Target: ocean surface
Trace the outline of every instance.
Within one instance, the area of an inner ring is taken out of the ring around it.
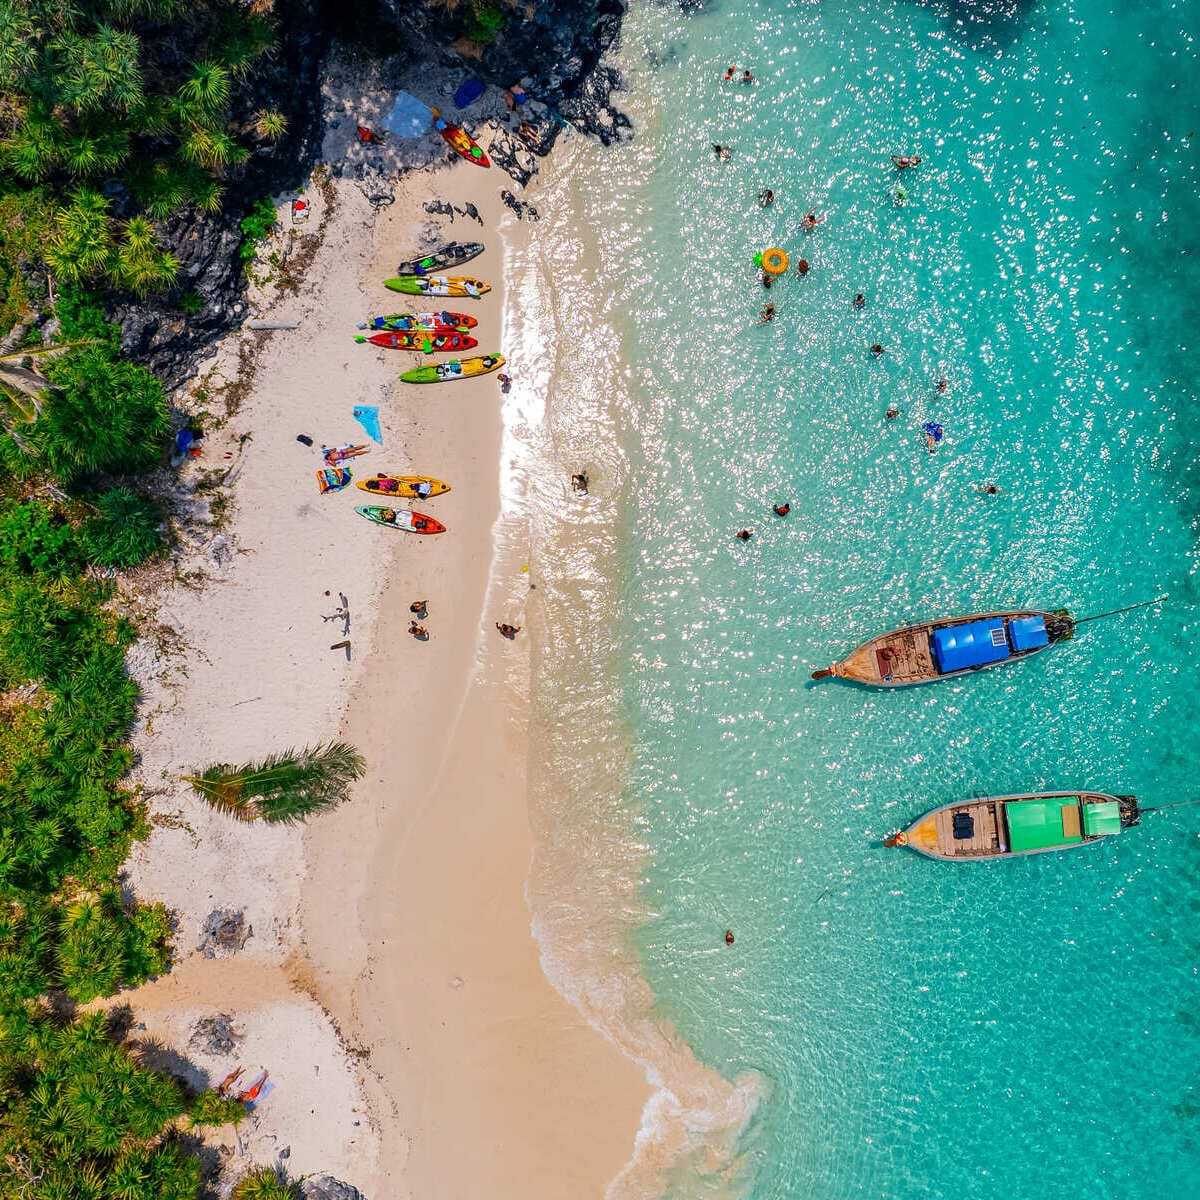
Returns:
[[[657,1184],[673,1199],[736,1194],[760,1200],[1184,1200],[1200,1191],[1200,806],[1161,811],[1116,839],[1072,852],[984,864],[938,864],[880,842],[929,807],[969,795],[1073,787],[1135,793],[1149,806],[1200,798],[1196,548],[1200,502],[1196,346],[1200,288],[1200,3],[736,1],[695,5],[634,0],[620,54],[636,136],[607,150],[568,141],[560,180],[546,190],[536,256],[525,263],[528,374],[547,383],[539,450],[555,468],[527,497],[544,545],[534,564],[548,625],[539,658],[540,862],[531,885],[548,967],[566,991],[570,937],[601,965],[574,993],[630,1051],[653,1059],[649,1042],[616,1027],[649,1022],[709,1074],[683,1097],[664,1066],[656,1120],[689,1124],[688,1153],[659,1156]],[[1090,614],[1162,593],[1170,603],[1083,627],[1075,641],[1024,663],[933,686],[882,693],[808,678],[868,636],[914,619],[1020,605]],[[752,256],[775,244],[812,265],[763,292]],[[741,1084],[719,1151],[702,1095],[719,1080]],[[604,938],[621,936],[648,991],[625,978]],[[929,454],[920,431],[926,420],[943,424],[946,440]],[[586,466],[593,495],[574,497],[564,479]],[[923,164],[898,176],[889,156],[919,153]],[[721,79],[730,64],[753,69],[753,86]],[[757,324],[768,298],[779,316]]]

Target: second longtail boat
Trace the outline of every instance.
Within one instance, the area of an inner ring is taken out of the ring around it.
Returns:
[[[896,687],[933,682],[1024,659],[1055,644],[1073,638],[1078,625],[1162,602],[1167,597],[1163,596],[1084,618],[1075,618],[1066,610],[1002,610],[905,626],[876,637],[858,646],[852,653],[828,667],[811,673],[816,680],[834,677],[871,686]]]

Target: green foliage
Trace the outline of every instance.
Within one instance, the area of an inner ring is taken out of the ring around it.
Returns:
[[[178,303],[179,309],[187,315],[194,315],[200,312],[204,305],[203,297],[198,293],[193,291],[189,291],[180,296]]]
[[[232,1194],[232,1200],[300,1200],[300,1191],[298,1185],[288,1180],[284,1174],[272,1167],[265,1166],[253,1169],[241,1178],[234,1188]]]
[[[274,205],[269,197],[263,197],[256,201],[247,215],[240,223],[242,239],[239,249],[239,255],[244,263],[252,262],[256,254],[258,245],[268,237],[276,225],[277,219]]]
[[[211,806],[243,820],[263,819],[269,822],[293,823],[321,810],[337,805],[347,798],[351,784],[365,773],[365,760],[352,746],[338,741],[297,751],[291,750],[242,765],[217,764],[185,779]]]
[[[240,1101],[234,1098],[220,1096],[215,1090],[209,1089],[197,1096],[190,1107],[189,1116],[192,1126],[217,1127],[229,1124],[238,1124],[246,1115],[246,1108]]]
[[[286,133],[288,126],[287,118],[280,112],[273,110],[260,110],[255,119],[255,129],[259,136],[268,141],[276,141]]]
[[[464,36],[482,47],[494,42],[505,23],[505,15],[496,5],[482,0],[473,0],[464,29]]]
[[[156,377],[143,367],[113,359],[101,349],[73,350],[47,368],[47,377],[55,387],[37,420],[29,428],[28,440],[33,453],[61,480],[67,483],[87,474],[106,472],[126,474],[152,466],[163,450],[169,426],[163,389]]]
[[[109,1034],[103,1014],[90,1014],[63,1025],[43,1016],[6,1021],[0,1046],[5,1064],[5,1087],[0,1095],[0,1156],[6,1165],[5,1197],[26,1197],[30,1200],[195,1200],[200,1191],[199,1162],[182,1148],[168,1130],[187,1109],[181,1087],[168,1077],[145,1068]]]
[[[68,341],[89,341],[115,354],[119,349],[119,326],[108,321],[103,306],[95,294],[69,284],[60,286],[55,306],[55,314],[59,319],[62,338]]]
[[[80,532],[80,540],[90,562],[98,566],[125,569],[136,566],[160,551],[165,546],[161,530],[162,512],[156,503],[123,486],[102,491],[95,499],[96,516],[85,523]]]
[[[85,1003],[99,996],[112,994],[121,987],[163,973],[170,960],[166,947],[170,932],[169,919],[161,905],[145,906],[127,914],[115,889],[109,888],[97,896],[72,902],[63,913],[56,953],[56,983],[76,1002]]]
[[[63,577],[75,574],[85,565],[85,555],[74,530],[62,515],[46,504],[35,501],[0,501],[0,577],[16,575],[24,576],[41,575]]]

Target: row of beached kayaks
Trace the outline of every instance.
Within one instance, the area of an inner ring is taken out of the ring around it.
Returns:
[[[391,475],[381,473],[356,483],[358,488],[377,497],[390,501],[407,500],[425,500],[450,492],[450,484],[431,476],[417,475]],[[390,504],[357,505],[355,511],[372,522],[395,530],[421,535],[431,535],[446,532],[446,526],[430,515]]]

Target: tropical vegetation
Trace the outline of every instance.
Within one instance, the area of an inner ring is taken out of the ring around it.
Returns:
[[[345,801],[352,783],[363,775],[366,762],[352,746],[342,742],[332,741],[299,751],[289,750],[241,765],[217,764],[184,778],[213,808],[245,821],[261,819],[271,823],[293,823]]]
[[[167,545],[163,512],[148,494],[147,475],[165,461],[170,425],[163,386],[151,371],[124,358],[106,305],[174,288],[180,265],[163,237],[167,220],[185,212],[214,213],[248,154],[285,136],[285,116],[237,97],[249,73],[275,41],[269,0],[0,0],[0,670],[0,1200],[195,1200],[202,1183],[191,1130],[238,1120],[243,1106],[208,1091],[190,1099],[176,1081],[147,1065],[116,1023],[97,1013],[72,1017],[73,1009],[158,975],[169,967],[171,926],[162,905],[139,903],[122,889],[118,875],[134,840],[146,834],[144,806],[125,781],[134,759],[128,740],[139,699],[124,656],[135,631],[118,610],[111,572],[136,568]]]

